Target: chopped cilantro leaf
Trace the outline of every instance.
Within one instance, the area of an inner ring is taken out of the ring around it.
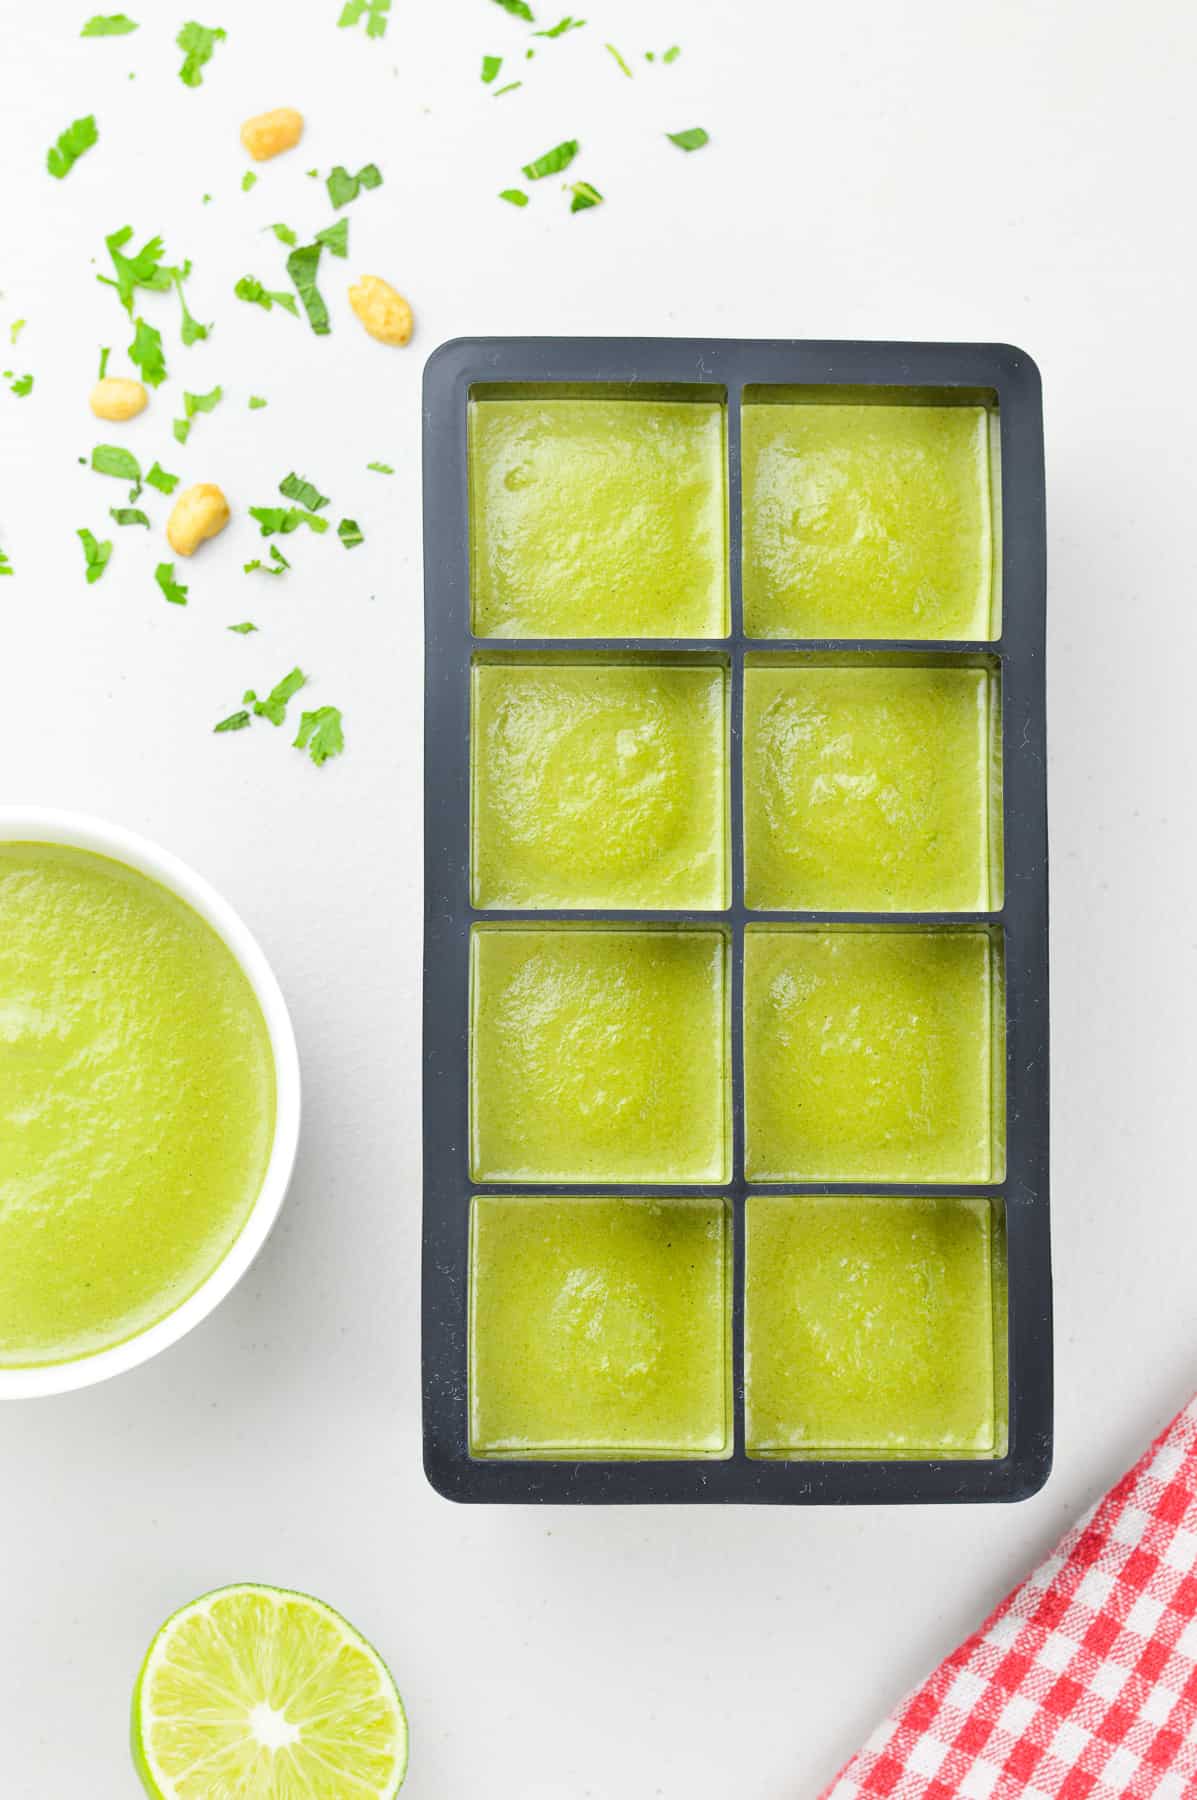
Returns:
[[[54,146],[47,152],[46,165],[49,173],[58,180],[64,179],[81,155],[98,142],[98,131],[94,115],[87,115],[76,120],[60,134]]]
[[[355,520],[344,518],[339,522],[337,530],[339,538],[346,549],[359,546],[364,540],[364,536]]]
[[[146,484],[167,495],[172,494],[181,477],[164,471],[156,460],[145,477]]]
[[[315,242],[324,246],[333,254],[343,258],[348,255],[348,238],[349,222],[348,218],[342,218],[330,226],[322,229],[315,234]]]
[[[680,47],[674,44],[663,53],[662,60],[665,64],[670,64],[676,60],[681,54]]]
[[[279,576],[292,566],[276,545],[270,545],[270,562],[264,561],[260,558],[255,558],[243,565],[243,573],[260,572],[273,576]]]
[[[239,623],[231,625],[227,628],[229,631],[240,635],[246,635],[257,632],[260,629],[253,623],[248,621],[244,621]]]
[[[172,423],[172,433],[176,441],[181,445],[185,445],[188,439],[191,428],[190,421],[183,419],[174,419]]]
[[[362,189],[374,189],[382,184],[382,174],[374,163],[367,163],[354,176],[342,165],[335,165],[327,177],[326,185],[331,204],[337,210],[354,200]]]
[[[298,236],[296,232],[284,223],[275,222],[267,228],[273,231],[277,239],[289,247],[297,246]]]
[[[158,564],[155,570],[155,579],[165,599],[172,604],[186,605],[189,589],[175,580],[174,564],[169,561]]]
[[[98,380],[105,380],[107,368],[111,353],[110,348],[101,347],[100,354]]]
[[[214,733],[221,733],[240,730],[248,727],[251,721],[249,711],[239,710],[223,719],[213,727]]]
[[[113,445],[96,445],[92,451],[91,468],[96,472],[119,479],[141,483],[140,465],[136,457],[126,447]]]
[[[587,21],[566,15],[551,28],[537,31],[532,35],[551,39],[557,38],[569,31],[583,27]]]
[[[328,529],[328,521],[316,514],[294,506],[289,508],[279,507],[249,507],[249,513],[258,523],[263,537],[294,532],[303,523],[319,535]]]
[[[180,444],[186,443],[190,432],[192,422],[197,413],[211,413],[223,397],[223,391],[220,386],[216,386],[206,394],[200,395],[184,391],[183,395],[185,418],[173,421],[173,434]]]
[[[578,152],[579,144],[577,140],[566,140],[523,167],[522,172],[527,179],[534,180],[541,179],[564,170],[572,161]]]
[[[148,528],[150,524],[149,518],[142,509],[131,507],[124,508],[110,508],[110,515],[119,526],[140,525]]]
[[[267,718],[273,725],[278,726],[284,722],[288,701],[306,685],[307,678],[298,665],[279,681],[265,699],[253,698],[253,711],[258,716]]]
[[[137,24],[125,14],[95,15],[83,25],[80,35],[84,38],[94,38],[127,35],[139,28]]]
[[[235,296],[244,301],[258,305],[268,312],[272,310],[276,303],[296,317],[298,312],[297,304],[294,296],[286,292],[266,290],[259,280],[251,274],[238,279],[234,289]]]
[[[386,33],[391,0],[346,0],[337,25],[342,28],[354,25],[365,15],[366,19],[366,37],[371,38],[382,38]]]
[[[190,272],[190,262],[185,262],[181,268],[176,268],[172,271],[174,283],[181,309],[181,336],[184,346],[190,346],[199,341],[206,340],[211,328],[200,323],[192,316],[188,308],[183,289],[183,283]]]
[[[343,716],[339,708],[327,705],[301,714],[299,730],[293,746],[308,752],[314,764],[319,768],[331,757],[341,753],[344,749]]]
[[[709,134],[704,128],[696,127],[673,133],[665,133],[669,140],[683,150],[689,152],[702,147],[709,142]]]
[[[293,250],[287,258],[286,269],[303,305],[313,332],[319,335],[328,334],[330,327],[328,311],[316,285],[316,278],[322,247],[318,242]]]
[[[482,83],[489,83],[493,81],[501,69],[503,59],[497,56],[489,55],[484,55],[482,59],[481,76]]]
[[[246,170],[243,175],[241,182],[241,188],[243,192],[248,192],[256,185],[258,178],[257,173],[251,170]]]
[[[520,189],[510,188],[500,191],[498,197],[517,207],[526,207],[529,202],[529,196]]]
[[[28,321],[23,319],[13,320],[9,328],[10,344],[15,346],[19,336]]]
[[[616,47],[608,41],[604,46],[627,78],[632,78],[632,71]]]
[[[588,182],[580,181],[569,185],[572,196],[570,212],[575,213],[588,209],[603,202],[602,194]]]
[[[90,530],[81,527],[77,532],[83,546],[86,568],[86,581],[92,585],[102,577],[111,557],[113,545],[110,540],[98,541]]]
[[[185,59],[179,72],[182,83],[193,88],[202,85],[202,70],[212,58],[215,46],[227,39],[227,33],[222,27],[210,28],[191,20],[182,26],[176,39],[177,47],[184,52]]]
[[[159,237],[152,238],[131,258],[124,255],[124,247],[133,237],[133,228],[127,226],[105,238],[105,242],[116,273],[116,280],[99,274],[96,279],[117,289],[119,298],[132,317],[135,289],[141,287],[156,292],[169,292],[176,271],[170,266],[161,264],[164,253],[163,240]]]
[[[27,397],[34,387],[34,378],[31,373],[27,373],[11,381],[11,391],[13,395],[20,398]]]
[[[0,548],[0,577],[5,576],[12,576],[14,572],[10,561],[6,553]]]
[[[394,468],[380,461],[373,461],[367,464],[367,469],[371,471],[382,473],[386,475],[393,475],[395,472]]]
[[[150,385],[155,387],[161,384],[166,377],[167,371],[160,332],[139,317],[135,321],[135,337],[128,350],[129,359],[141,370],[143,379]]]
[[[282,479],[279,485],[279,491],[284,497],[313,512],[318,512],[328,505],[329,497],[323,495],[312,483],[292,472]]]
[[[496,98],[522,87],[522,81],[515,81],[495,90],[493,97]]]
[[[508,13],[529,23],[534,23],[534,15],[525,0],[494,0],[499,5]]]
[[[264,397],[258,396],[249,396],[248,406],[250,410],[259,410],[267,407],[267,401]]]

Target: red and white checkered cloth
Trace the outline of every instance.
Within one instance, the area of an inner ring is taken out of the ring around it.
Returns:
[[[1063,1540],[1056,1550],[924,1684],[907,1697],[825,1791],[820,1800],[1144,1800],[1192,1800],[1197,1794],[1197,1405],[1187,1406],[1125,1477]]]

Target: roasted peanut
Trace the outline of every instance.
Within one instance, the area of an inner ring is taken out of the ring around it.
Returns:
[[[349,291],[349,298],[354,311],[370,336],[383,344],[404,345],[412,338],[413,318],[411,307],[401,294],[381,277],[366,274]]]
[[[95,417],[110,421],[125,421],[141,413],[148,403],[147,389],[140,381],[128,378],[106,377],[96,383],[89,396],[89,405]]]
[[[198,483],[184,490],[177,499],[167,522],[166,535],[173,550],[180,555],[190,557],[202,542],[218,534],[228,523],[230,516],[229,505],[220,487],[212,483]]]
[[[240,130],[241,144],[256,161],[269,159],[296,146],[301,138],[304,126],[303,116],[296,109],[283,107],[255,116],[245,121]]]

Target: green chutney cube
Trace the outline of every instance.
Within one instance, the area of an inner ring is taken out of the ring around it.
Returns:
[[[622,1183],[700,1183],[726,1180],[729,1156],[726,941],[722,930],[548,926],[536,927],[475,926],[472,936],[470,1065],[471,1119],[470,1168],[474,1180]]]
[[[721,401],[558,397],[531,390],[521,397],[476,397],[469,403],[468,438],[472,621],[475,635],[501,638],[722,637],[728,633],[724,406]]]
[[[726,670],[722,667],[619,663],[558,665],[542,662],[476,663],[472,673],[472,899],[477,908],[717,908],[727,904]]]
[[[477,1457],[723,1457],[732,1445],[729,1332],[731,1251],[726,1206],[716,1199],[478,1196],[473,1200],[470,1257],[470,1449]]]
[[[989,413],[980,405],[843,404],[802,401],[746,404],[743,410],[743,571],[745,626],[750,637],[990,640],[997,635]]]
[[[1005,1326],[995,1310],[993,1207],[988,1199],[960,1197],[769,1196],[749,1198],[746,1209],[745,1390],[746,1448],[754,1457],[851,1454],[986,1456],[996,1449],[995,1334]]]
[[[896,912],[986,910],[999,899],[1000,809],[995,803],[994,679],[987,670],[954,665],[885,666],[860,659],[853,663],[749,666],[744,677],[744,794],[746,898],[749,907],[765,910]]]
[[[761,927],[745,932],[744,1027],[746,1175],[755,1181],[986,1182],[1000,1178],[1004,1150],[999,1126],[1002,1057],[1001,986],[997,951],[987,931],[943,928],[931,930]]]

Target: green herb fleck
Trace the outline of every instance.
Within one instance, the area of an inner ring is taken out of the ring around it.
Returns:
[[[528,195],[520,189],[511,188],[500,191],[498,197],[512,205],[519,208],[526,207],[530,201]]]
[[[228,626],[226,630],[241,635],[246,635],[257,632],[260,629],[253,623],[248,621],[244,621],[239,623]]]
[[[529,23],[534,23],[534,15],[525,0],[495,0],[506,12]]]
[[[260,281],[252,275],[246,275],[238,280],[234,288],[235,296],[246,302],[256,304],[268,312],[277,304],[296,316],[298,312],[297,304],[294,296],[286,292],[266,290]]]
[[[110,348],[102,347],[100,351],[98,380],[102,381],[106,378],[106,374],[111,352]]]
[[[176,581],[174,564],[169,561],[158,564],[155,570],[155,579],[166,601],[179,605],[187,604],[189,589]]]
[[[359,191],[374,189],[382,184],[382,174],[374,163],[367,163],[356,174],[352,174],[342,165],[335,165],[327,177],[326,185],[331,205],[338,210],[358,197]]]
[[[533,33],[534,36],[555,39],[569,31],[583,27],[587,21],[566,15],[551,28],[543,29]]]
[[[367,469],[371,471],[382,473],[386,475],[392,475],[396,472],[393,467],[380,461],[372,461],[367,464]]]
[[[46,165],[49,173],[58,180],[64,179],[81,155],[98,142],[98,131],[94,115],[87,115],[76,120],[60,134],[54,146],[47,152]]]
[[[250,396],[248,402],[249,410],[259,410],[267,407],[267,401],[264,397],[258,396]]]
[[[240,710],[227,716],[213,727],[214,733],[221,733],[241,730],[249,726],[251,721],[249,711]]]
[[[124,247],[133,238],[133,227],[127,226],[105,238],[105,244],[113,264],[116,278],[98,275],[97,280],[116,289],[121,302],[131,317],[133,313],[135,290],[139,287],[156,292],[169,292],[174,276],[173,268],[163,265],[164,246],[161,237],[152,237],[132,258],[124,255]]]
[[[314,484],[292,472],[282,479],[279,485],[279,491],[286,498],[295,502],[300,506],[310,511],[317,512],[329,504],[329,498],[321,493]]]
[[[382,38],[386,33],[391,0],[346,0],[337,25],[342,28],[352,26],[366,15],[366,37],[371,38]]]
[[[289,247],[297,246],[298,236],[296,232],[284,223],[274,223],[267,228],[273,231],[277,239]]]
[[[149,528],[151,522],[145,512],[137,508],[128,507],[124,508],[110,508],[110,515],[119,526],[139,525]]]
[[[501,69],[503,59],[498,56],[484,55],[482,59],[481,76],[482,83],[489,83],[493,81]]]
[[[688,152],[696,150],[706,145],[709,141],[709,134],[704,128],[696,127],[673,133],[665,133],[669,140],[683,150]]]
[[[16,345],[19,335],[26,325],[27,321],[23,319],[17,319],[10,324],[9,331],[10,343],[13,347]]]
[[[327,335],[330,329],[329,317],[326,305],[316,285],[316,278],[322,247],[318,242],[293,250],[287,258],[286,269],[303,305],[312,330],[318,335]]]
[[[184,345],[188,346],[207,339],[211,327],[202,324],[193,317],[188,308],[182,284],[190,274],[191,266],[189,261],[172,271],[174,284],[181,309],[181,337]]]
[[[288,701],[306,685],[307,678],[298,665],[279,681],[264,700],[253,697],[253,711],[257,716],[267,718],[273,725],[278,726],[284,723]],[[246,697],[247,702],[253,694],[251,689]]]
[[[662,60],[665,64],[671,64],[681,55],[680,46],[673,45],[663,53]]]
[[[578,152],[579,144],[577,140],[566,140],[523,167],[522,172],[528,180],[537,180],[559,172],[568,167]]]
[[[198,413],[211,413],[223,398],[223,389],[217,385],[205,395],[195,394],[185,391],[183,395],[185,418],[173,421],[173,433],[177,441],[182,444],[187,442],[193,420]]]
[[[95,38],[127,35],[139,28],[137,24],[125,14],[95,15],[83,25],[80,35],[84,38]]]
[[[276,534],[291,534],[303,523],[319,535],[328,529],[328,520],[315,513],[294,506],[289,508],[277,507],[251,507],[248,512],[259,524],[261,535],[266,538]]]
[[[569,185],[569,190],[572,194],[570,213],[576,213],[593,207],[603,202],[603,196],[591,183],[580,181]]]
[[[607,41],[603,46],[613,58],[618,66],[628,78],[632,78],[632,71],[616,47]]]
[[[93,448],[90,465],[93,471],[115,478],[134,482],[140,492],[141,474],[138,459],[125,446],[109,445],[98,445]],[[130,499],[138,497],[135,492]]]
[[[151,468],[145,476],[145,483],[166,495],[172,494],[180,479],[178,475],[172,474],[162,469],[156,459]]]
[[[355,547],[364,542],[364,536],[355,520],[344,518],[339,522],[337,529],[338,535],[346,550]]]
[[[14,396],[21,398],[27,397],[32,391],[34,384],[34,378],[31,373],[27,373],[11,381],[11,391]]]
[[[222,28],[209,28],[192,21],[184,24],[176,39],[177,47],[184,52],[185,59],[179,72],[182,83],[193,88],[202,85],[202,70],[212,58],[215,46],[227,39],[227,32]]]
[[[90,530],[81,527],[77,532],[83,546],[86,568],[86,581],[92,585],[102,577],[111,557],[113,545],[110,540],[98,541]]]
[[[248,192],[256,185],[258,178],[257,174],[252,170],[248,170],[243,173],[241,184],[241,188],[243,192]]]
[[[299,731],[292,747],[307,750],[314,764],[319,768],[331,757],[339,754],[344,750],[343,716],[339,708],[327,705],[301,714]]]
[[[522,81],[515,81],[495,90],[493,97],[497,98],[503,95],[514,91],[523,85]]]
[[[269,563],[260,558],[255,558],[243,565],[244,573],[259,572],[278,577],[292,566],[276,545],[271,545]]]
[[[349,222],[348,218],[342,218],[330,226],[322,229],[315,234],[315,242],[322,245],[335,255],[344,258],[348,256],[348,240]]]
[[[14,572],[10,561],[6,553],[0,548],[0,576],[12,576]]]
[[[139,317],[135,321],[135,337],[128,350],[129,359],[141,370],[143,379],[150,385],[156,387],[165,380],[167,373],[160,332]]]

